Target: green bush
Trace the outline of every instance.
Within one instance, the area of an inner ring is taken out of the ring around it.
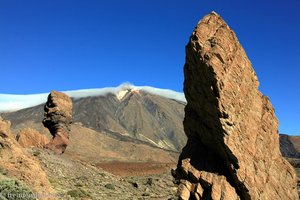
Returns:
[[[7,175],[7,171],[4,169],[0,167],[0,174],[5,175]],[[0,198],[0,200],[1,200],[1,199]]]
[[[36,157],[37,156],[39,156],[41,152],[37,150],[36,150],[32,152],[32,155]]]
[[[0,199],[3,200],[25,200],[23,199],[30,200],[34,200],[36,199],[35,196],[29,188],[24,184],[19,181],[12,179],[2,179],[4,180],[0,180]]]
[[[146,192],[141,195],[143,196],[150,196],[150,193]]]
[[[78,198],[87,198],[91,196],[84,190],[80,188],[78,189],[76,189],[68,191],[67,194],[71,196],[71,197]]]
[[[108,189],[115,190],[115,186],[112,184],[107,184],[104,186]]]

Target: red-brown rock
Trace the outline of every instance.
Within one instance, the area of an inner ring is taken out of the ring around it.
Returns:
[[[16,141],[14,136],[10,128],[11,124],[9,121],[3,120],[0,116],[0,169],[6,170],[8,177],[13,177],[26,183],[35,193],[44,194],[51,194],[55,195],[55,192],[51,186],[45,172],[42,168],[38,160],[37,160],[20,146],[20,144]],[[43,198],[46,199],[51,199],[49,198]]]
[[[72,101],[70,97],[63,93],[55,91],[53,91],[48,95],[48,100],[44,108],[45,112],[43,123],[46,128],[48,128],[53,137],[51,141],[44,148],[50,149],[58,153],[63,153],[68,145],[69,138],[70,126],[72,122]]]
[[[245,52],[234,33],[218,14],[212,12],[200,21],[194,31],[186,48],[186,63],[184,69],[185,78],[184,85],[184,91],[187,101],[185,112],[184,128],[188,141],[180,157],[177,170],[177,179],[186,180],[194,184],[200,184],[203,191],[196,192],[196,199],[222,199],[226,200],[239,199],[252,199],[293,200],[298,199],[296,183],[297,179],[294,171],[290,164],[282,157],[279,150],[278,121],[275,115],[274,110],[268,98],[262,95],[258,89],[259,83],[257,77]],[[183,199],[190,199],[185,190]],[[190,190],[190,194],[194,194],[196,190]]]
[[[20,145],[25,148],[34,147],[43,148],[48,142],[49,144],[49,139],[44,135],[43,135],[36,130],[35,130],[31,128],[24,128],[23,130],[22,128],[16,137],[17,140]]]

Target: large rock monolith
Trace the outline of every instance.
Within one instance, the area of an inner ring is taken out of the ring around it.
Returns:
[[[274,110],[268,98],[258,90],[259,84],[257,77],[245,52],[235,34],[218,14],[212,12],[201,20],[193,32],[186,49],[186,62],[184,68],[184,91],[187,101],[187,105],[185,109],[184,129],[188,139],[187,143],[180,156],[175,176],[179,184],[178,192],[181,199],[211,199],[215,200],[254,199],[286,199],[298,199],[296,183],[297,178],[293,168],[281,155],[279,148],[278,121],[275,115]]]
[[[53,137],[51,141],[44,147],[51,150],[57,153],[64,153],[69,141],[69,134],[72,121],[72,101],[70,97],[63,93],[55,91],[52,91],[49,95],[46,103],[44,109],[45,113],[43,123],[46,128],[48,128]]]

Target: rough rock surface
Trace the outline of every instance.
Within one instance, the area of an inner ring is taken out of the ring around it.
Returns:
[[[23,130],[22,128],[16,137],[17,140],[20,145],[25,148],[34,147],[43,148],[48,142],[49,144],[49,139],[44,135],[43,135],[36,130],[31,128],[24,128]]]
[[[28,184],[35,193],[44,194],[54,195],[54,191],[50,185],[45,172],[42,169],[38,161],[32,156],[25,151],[18,143],[11,132],[10,127],[10,122],[3,120],[0,116],[0,168],[2,171],[5,170],[8,176],[12,176]]]
[[[72,101],[70,97],[63,93],[55,91],[52,91],[49,95],[46,103],[44,109],[45,113],[43,123],[46,128],[48,128],[53,137],[51,141],[45,147],[52,150],[57,153],[63,153],[68,145],[69,138],[70,126],[72,122]]]
[[[275,115],[274,110],[268,98],[260,93],[258,89],[259,83],[253,68],[235,34],[218,14],[212,12],[200,21],[194,31],[186,48],[186,63],[184,69],[185,78],[184,85],[184,92],[188,102],[185,110],[184,129],[188,139],[187,143],[182,152],[175,175],[179,183],[179,195],[181,199],[222,199],[226,200],[243,199],[298,199],[296,183],[297,179],[294,171],[290,164],[282,158],[279,148],[278,121]]]

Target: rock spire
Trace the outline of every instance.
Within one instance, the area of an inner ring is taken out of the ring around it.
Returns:
[[[289,199],[293,200],[298,199],[296,183],[297,179],[293,168],[281,155],[279,148],[278,121],[275,115],[274,110],[268,98],[258,90],[259,82],[250,62],[235,34],[217,13],[213,12],[201,20],[193,32],[186,47],[186,62],[184,68],[184,91],[187,101],[185,109],[184,129],[188,139],[187,143],[180,156],[177,169],[174,175],[180,184],[178,191],[181,199],[211,199],[215,200],[252,199]]]
[[[68,145],[70,128],[72,121],[72,101],[70,97],[63,93],[55,91],[52,91],[49,95],[46,103],[44,109],[45,113],[43,123],[46,128],[48,128],[53,137],[52,139],[45,147],[54,151],[57,153],[63,153]]]

